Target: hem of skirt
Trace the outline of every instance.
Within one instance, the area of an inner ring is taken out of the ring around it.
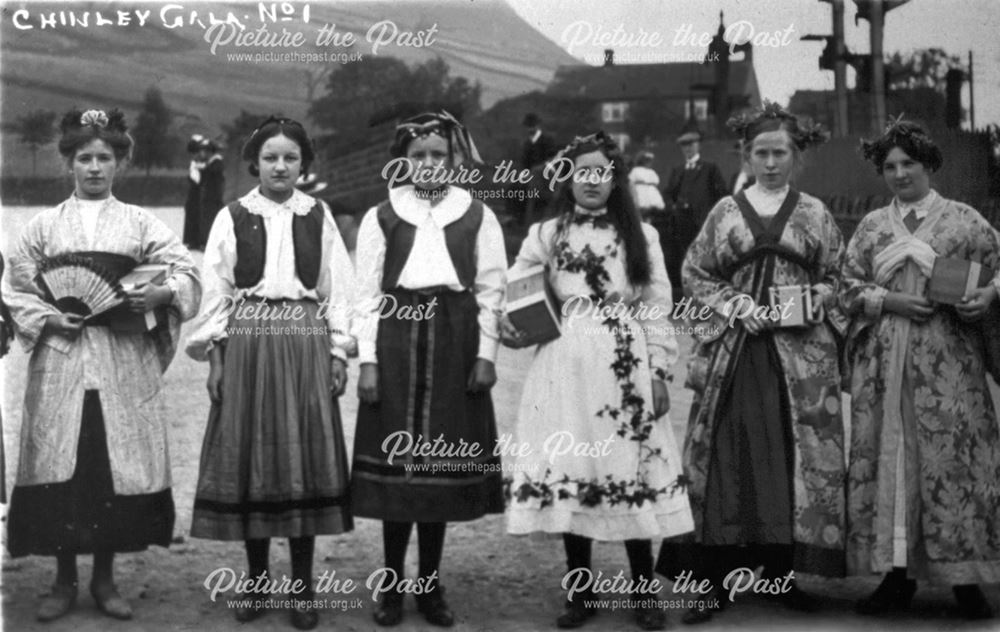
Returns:
[[[525,535],[537,532],[556,533],[570,533],[603,541],[621,541],[631,539],[665,538],[679,536],[693,531],[694,525],[690,510],[686,508],[678,508],[656,513],[649,511],[641,513],[614,515],[604,515],[594,512],[549,508],[543,510],[511,508],[508,519],[507,532],[512,535]]]
[[[96,553],[94,547],[79,547],[75,548],[57,547],[30,546],[11,548],[8,542],[7,550],[11,558],[19,558],[33,555],[51,557],[63,554],[88,555]],[[144,543],[135,543],[123,545],[112,545],[107,549],[101,549],[101,552],[122,553],[133,553],[146,551],[150,546],[157,546],[163,548],[170,548],[172,537],[162,541],[152,541]]]
[[[924,562],[907,565],[907,573],[910,578],[927,581],[941,585],[990,584],[1000,583],[1000,559],[995,560],[983,560],[948,562]],[[870,556],[854,555],[851,560],[848,570],[850,576],[880,575],[892,570],[891,562],[880,568]]]
[[[352,481],[351,494],[353,515],[357,517],[398,522],[465,522],[475,520],[490,514],[502,514],[505,510],[502,487],[499,476],[491,476],[487,481],[474,483],[470,485],[427,485],[400,483],[378,483],[359,477]]]
[[[196,515],[193,517],[190,536],[195,538],[222,541],[241,541],[251,539],[291,537],[302,537],[324,535],[335,535],[351,532],[354,528],[352,515],[342,515],[320,519],[303,520],[263,521],[252,517],[227,515],[224,520],[217,516]]]

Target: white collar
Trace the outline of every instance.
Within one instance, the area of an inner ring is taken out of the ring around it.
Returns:
[[[533,143],[537,142],[540,137],[542,133],[541,129],[539,128],[532,134],[531,138],[531,142]]]
[[[403,219],[409,223],[418,226],[424,223],[429,215],[436,227],[443,227],[461,218],[468,209],[473,197],[464,189],[449,185],[447,195],[436,205],[432,207],[430,200],[417,195],[414,185],[410,184],[394,188],[389,190],[389,199],[395,212]]]
[[[789,184],[784,185],[781,189],[770,189],[763,186],[757,181],[745,190],[747,193],[767,198],[776,198],[785,199],[790,188]]]
[[[603,215],[607,213],[607,208],[606,206],[599,209],[588,209],[576,204],[574,207],[574,213],[579,215],[590,216],[598,216]]]
[[[936,190],[930,189],[928,194],[919,200],[907,203],[899,200],[898,196],[893,199],[893,204],[902,219],[911,211],[913,211],[918,219],[922,220],[926,217],[938,196]]]
[[[263,217],[271,217],[289,212],[302,216],[308,214],[316,203],[314,198],[296,189],[288,200],[280,204],[273,201],[263,195],[257,186],[238,201],[250,212]]]
[[[686,165],[691,166],[696,165],[697,163],[700,159],[700,154],[695,154],[694,156],[686,161]]]

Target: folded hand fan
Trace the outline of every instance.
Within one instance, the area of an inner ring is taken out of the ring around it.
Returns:
[[[117,280],[117,276],[105,267],[93,261],[89,258],[70,253],[66,253],[45,259],[39,266],[39,276],[54,305],[64,312],[70,312],[89,317],[98,315],[122,303],[125,296]]]

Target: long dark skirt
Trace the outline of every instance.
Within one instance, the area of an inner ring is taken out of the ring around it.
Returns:
[[[764,564],[769,572],[784,573],[791,569],[793,549],[793,487],[794,447],[792,434],[790,407],[779,357],[770,332],[747,337],[735,369],[730,389],[719,405],[706,486],[700,543],[664,544],[657,569],[669,575],[679,568],[689,568],[702,576],[718,580],[734,568]]]
[[[190,248],[199,249],[204,247],[207,236],[207,232],[202,233],[202,223],[200,201],[200,186],[189,179],[188,182],[189,187],[184,209],[183,243]]]
[[[331,394],[331,360],[328,334],[314,301],[268,301],[269,309],[300,308],[306,317],[299,320],[269,320],[262,310],[250,318],[232,318],[225,354],[221,404],[212,406],[202,448],[191,533],[195,537],[222,540],[241,540],[274,537],[294,537],[341,533],[353,529],[348,491],[347,459],[338,406]],[[288,327],[302,328],[297,331],[274,330]]]
[[[74,554],[141,551],[152,545],[167,547],[171,540],[175,518],[174,505],[170,488],[150,494],[116,496],[114,492],[103,417],[98,391],[85,391],[75,470],[71,479],[65,482],[15,487],[12,494],[8,530],[8,548],[12,556]]]
[[[472,292],[444,292],[428,295],[402,290],[390,291],[397,308],[393,315],[380,319],[377,342],[380,403],[359,405],[352,476],[352,493],[355,515],[391,521],[441,522],[471,520],[488,513],[504,512],[500,458],[493,455],[497,437],[491,394],[467,392],[467,383],[477,356],[479,339],[478,306]],[[440,451],[428,456],[411,449],[389,461],[391,450],[382,449],[385,441],[393,435],[400,441],[440,441],[448,449],[462,450],[462,446],[476,446],[481,454],[441,456]],[[405,318],[401,307],[426,310],[434,300],[433,317],[418,320]]]

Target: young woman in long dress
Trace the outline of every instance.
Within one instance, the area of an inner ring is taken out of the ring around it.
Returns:
[[[1000,239],[992,226],[970,206],[944,198],[931,188],[930,177],[944,163],[941,151],[921,127],[902,120],[892,122],[881,136],[865,144],[865,153],[895,195],[892,203],[863,217],[847,248],[842,299],[852,318],[847,354],[851,369],[852,423],[848,488],[848,571],[858,575],[887,573],[877,591],[857,604],[860,612],[871,615],[907,608],[916,590],[916,579],[952,585],[963,615],[975,619],[992,617],[992,609],[977,584],[1000,582],[1000,429],[986,377],[987,368],[997,377],[996,356],[989,364],[985,343],[995,339],[997,291],[1000,287]],[[993,273],[985,285],[969,292],[954,306],[932,303],[927,294],[937,258],[979,262]]]
[[[244,541],[250,577],[269,579],[269,548],[271,537],[289,537],[293,581],[302,582],[303,591],[293,596],[303,605],[292,608],[290,621],[298,629],[312,629],[319,619],[313,603],[312,565],[316,535],[345,533],[353,528],[348,491],[348,465],[337,399],[346,389],[347,354],[351,349],[347,306],[353,291],[353,267],[328,205],[295,189],[295,182],[315,158],[310,139],[299,122],[271,117],[255,130],[244,146],[243,156],[260,185],[218,213],[206,244],[204,265],[205,301],[186,349],[193,358],[210,361],[208,389],[212,406],[203,442],[191,532],[192,537]],[[264,615],[266,594],[249,596],[253,605],[236,608],[233,615],[242,623]]]
[[[174,354],[181,322],[197,313],[201,292],[199,276],[188,250],[166,225],[145,209],[118,201],[111,192],[114,180],[124,167],[134,145],[120,111],[73,111],[63,117],[59,149],[74,177],[75,191],[65,202],[34,217],[25,228],[11,256],[3,292],[19,339],[31,356],[21,433],[21,452],[8,523],[8,548],[14,557],[30,554],[56,556],[57,574],[51,593],[40,600],[37,618],[46,622],[65,615],[76,602],[78,577],[76,555],[95,555],[90,591],[99,609],[113,618],[129,619],[133,610],[114,584],[113,565],[115,552],[140,551],[152,544],[169,546],[175,518],[167,445],[167,422],[163,410],[162,376]],[[147,284],[129,292],[122,310],[141,314],[158,307],[168,307],[168,321],[151,332],[122,333],[106,315],[91,319],[57,309],[38,280],[39,268],[50,258],[73,253],[120,276],[139,263],[169,265],[164,285]]]
[[[617,598],[656,599],[646,584],[653,579],[652,539],[690,532],[692,523],[687,496],[680,483],[680,456],[669,421],[669,370],[679,356],[669,317],[672,309],[671,289],[655,229],[642,221],[632,201],[621,155],[613,140],[601,132],[575,140],[559,155],[568,179],[555,197],[552,218],[531,226],[509,275],[544,265],[547,283],[562,306],[561,336],[538,347],[528,373],[518,413],[515,440],[520,447],[514,463],[507,531],[512,534],[539,532],[563,534],[569,578],[590,575],[592,540],[624,541],[631,569],[634,590]],[[570,596],[556,624],[563,628],[579,627],[597,612],[583,603],[594,594],[585,590]],[[665,614],[660,608],[637,606],[636,615],[640,628],[654,630],[665,627]],[[507,322],[508,343],[515,347],[524,335]]]

